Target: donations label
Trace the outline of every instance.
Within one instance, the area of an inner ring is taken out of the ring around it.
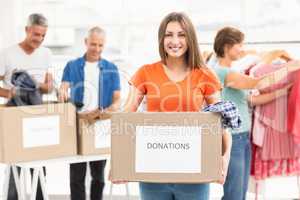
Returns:
[[[135,160],[135,171],[138,173],[201,173],[201,127],[195,126],[137,126],[136,129]]]

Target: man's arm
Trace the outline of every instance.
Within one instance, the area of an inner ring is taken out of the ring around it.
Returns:
[[[120,90],[120,78],[118,72],[113,78],[112,83],[114,84],[113,87],[113,92],[112,101],[111,105],[103,110],[98,109],[92,110],[94,111],[89,111],[81,113],[79,115],[80,118],[84,118],[88,120],[91,123],[98,119],[104,119],[108,117],[110,112],[115,112],[119,110],[120,108],[121,97]]]
[[[61,83],[58,93],[58,98],[59,102],[65,102],[67,101],[69,97],[68,96],[68,91],[70,87],[71,80],[70,75],[70,62],[68,62],[65,67],[63,71]]]
[[[58,95],[58,98],[59,102],[66,102],[68,99],[68,90],[70,86],[69,82],[63,81],[61,84]]]
[[[4,80],[5,79],[6,69],[7,64],[6,63],[5,54],[2,50],[0,53],[0,82]],[[7,99],[11,99],[14,95],[15,97],[15,90],[14,88],[10,89],[7,89],[0,87],[0,97],[3,97]]]
[[[112,104],[107,108],[103,111],[106,112],[114,112],[119,110],[120,109],[120,105],[121,99],[120,90],[116,90],[115,92],[114,90]]]
[[[110,112],[115,112],[119,110],[120,108],[120,100],[121,102],[120,94],[120,90],[116,90],[115,92],[114,90],[112,104],[108,107],[102,111],[100,109],[96,109],[94,110],[81,113],[78,114],[79,118],[82,118],[87,120],[91,123],[94,123],[96,120],[101,119],[105,119],[110,117]]]
[[[45,78],[44,83],[39,83],[39,88],[41,92],[45,94],[45,93],[49,93],[52,92],[52,91],[54,87],[53,81],[53,77],[51,73],[47,72],[45,76]]]
[[[1,87],[0,88],[0,97],[3,97],[7,99],[10,99],[15,96],[15,92],[14,88],[13,88],[9,90],[10,89],[5,89]],[[0,81],[3,81],[4,80],[4,76],[0,76]]]

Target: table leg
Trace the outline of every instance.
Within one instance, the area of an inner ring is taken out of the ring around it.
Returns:
[[[9,165],[8,164],[5,170],[5,174],[3,188],[3,199],[6,200],[7,200],[8,196],[8,192],[9,182],[10,175],[11,169],[10,171],[11,166]]]

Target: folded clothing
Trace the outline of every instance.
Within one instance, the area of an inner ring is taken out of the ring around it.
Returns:
[[[217,112],[221,114],[222,118],[222,124],[224,128],[230,128],[235,129],[240,128],[242,122],[238,109],[234,103],[230,101],[220,101],[218,103],[206,106],[203,110],[205,112]]]
[[[16,94],[13,98],[8,101],[7,105],[10,106],[14,106],[33,105],[37,105],[42,104],[42,95],[38,88],[37,84],[27,72],[23,70],[18,70],[20,71],[15,71],[12,75],[11,79],[11,83],[15,86],[16,90]]]

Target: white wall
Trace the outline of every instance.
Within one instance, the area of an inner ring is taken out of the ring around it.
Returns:
[[[22,17],[22,11],[21,13],[22,7],[22,1],[20,0],[11,0],[9,1],[1,0],[0,13],[0,49],[4,48],[16,42],[17,42],[18,36],[18,27],[19,23]]]

